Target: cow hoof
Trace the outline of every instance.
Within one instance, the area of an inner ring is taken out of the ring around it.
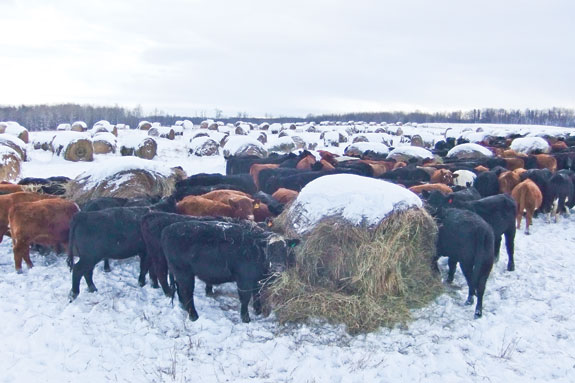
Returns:
[[[69,296],[69,301],[71,302],[75,300],[79,294],[80,293],[75,293],[74,291],[70,291]]]
[[[140,280],[139,279],[138,283],[140,287],[144,287],[146,283],[144,279],[144,281]]]
[[[158,283],[159,282],[151,282],[151,287],[155,289],[158,289],[160,287]]]
[[[190,313],[189,315],[189,319],[192,321],[194,321],[198,320],[199,317],[197,313]]]
[[[473,297],[471,297],[467,299],[465,303],[465,305],[472,305],[474,301]]]
[[[88,291],[91,293],[97,292],[98,290],[93,284],[92,286],[88,286]]]
[[[449,277],[446,279],[446,283],[450,285],[453,283],[454,277]]]
[[[515,268],[514,264],[508,264],[507,269],[509,271],[514,271],[515,269]]]
[[[525,235],[530,235],[530,232],[529,231],[525,231]]]
[[[241,317],[243,323],[249,323],[251,321],[249,316],[247,315]]]
[[[22,269],[16,269],[16,273],[19,274],[23,274],[23,273]]]
[[[111,268],[109,267],[104,267],[104,272],[108,273],[111,272]]]
[[[482,317],[482,311],[480,310],[476,310],[474,315],[474,319],[477,319]]]

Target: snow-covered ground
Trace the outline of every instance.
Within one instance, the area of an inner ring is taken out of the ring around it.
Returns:
[[[546,224],[542,218],[535,219],[531,236],[518,231],[516,242],[516,271],[507,273],[505,248],[487,283],[482,319],[473,320],[473,306],[464,306],[467,289],[461,271],[456,272],[455,285],[428,307],[414,312],[415,320],[405,328],[383,329],[369,335],[349,336],[341,326],[331,326],[318,321],[308,325],[279,326],[272,315],[264,318],[251,313],[252,323],[241,323],[235,285],[216,286],[216,298],[206,297],[201,282],[196,285],[196,307],[200,316],[199,321],[191,322],[175,300],[173,304],[158,290],[137,285],[139,260],[112,261],[112,273],[104,273],[101,264],[96,267],[94,279],[99,292],[89,294],[82,280],[80,296],[73,302],[67,301],[72,279],[63,256],[31,254],[35,267],[19,275],[15,273],[10,238],[5,238],[0,247],[0,382],[104,382],[414,382],[486,382],[575,381],[575,256],[575,219],[574,215],[555,224]],[[42,151],[29,151],[32,161],[23,164],[23,176],[77,175],[108,157],[96,158],[95,163],[71,163]],[[177,141],[161,140],[158,161],[183,166],[188,173],[224,171],[225,163],[222,157],[191,158]],[[439,268],[446,274],[446,259],[441,259]]]

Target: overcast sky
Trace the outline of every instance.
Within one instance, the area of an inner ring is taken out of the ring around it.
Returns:
[[[241,112],[256,116],[304,115],[336,112],[410,110],[438,111],[490,107],[516,108],[575,107],[575,1],[529,0],[466,1],[420,0],[375,1],[303,0],[206,1],[66,0],[34,1],[0,0],[0,104],[73,103],[134,107],[140,104],[147,113],[157,108],[167,113],[192,116],[204,114],[210,117],[217,108],[229,117]]]

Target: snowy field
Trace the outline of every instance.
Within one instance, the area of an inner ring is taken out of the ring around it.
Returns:
[[[112,273],[104,273],[100,263],[95,269],[94,280],[99,292],[89,294],[82,280],[80,296],[72,303],[67,300],[72,280],[63,256],[31,254],[35,267],[19,275],[15,273],[10,238],[0,243],[0,372],[0,382],[330,382],[486,382],[575,381],[575,256],[575,219],[573,215],[556,223],[546,224],[542,218],[535,219],[530,237],[518,231],[516,241],[516,272],[506,272],[506,254],[503,246],[500,260],[494,267],[487,284],[482,319],[473,320],[473,306],[464,306],[467,289],[463,276],[458,269],[454,286],[427,308],[414,312],[415,320],[406,328],[382,329],[376,333],[351,337],[340,327],[318,322],[307,325],[278,326],[273,315],[264,318],[251,313],[252,323],[241,324],[235,286],[230,284],[216,287],[216,297],[206,297],[201,282],[196,285],[196,307],[201,318],[192,323],[176,301],[172,304],[161,291],[137,284],[139,260],[112,261]],[[158,161],[181,166],[190,174],[202,172],[224,172],[224,158],[189,158],[180,144],[163,140]],[[32,161],[24,163],[23,176],[75,175],[99,163],[70,163],[42,151],[30,151]],[[442,273],[447,274],[446,258],[439,263]]]

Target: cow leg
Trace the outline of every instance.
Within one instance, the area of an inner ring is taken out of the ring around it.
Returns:
[[[208,283],[206,283],[205,288],[205,292],[206,296],[214,296],[213,287],[213,285]]]
[[[241,305],[240,310],[241,320],[245,323],[249,323],[250,319],[248,309],[248,305],[252,295],[252,289],[253,283],[252,283],[244,278],[240,278],[237,282],[238,292]]]
[[[70,302],[74,300],[79,294],[79,287],[81,278],[85,275],[86,269],[86,263],[85,258],[80,257],[79,261],[73,266],[72,273],[72,288],[69,294]]]
[[[22,260],[24,260],[29,268],[34,267],[30,259],[29,252],[29,243],[25,241],[15,240],[14,238],[13,243],[13,250],[14,254],[15,268],[17,273],[22,273]]]
[[[489,273],[483,273],[483,275],[479,278],[477,286],[477,302],[474,315],[475,319],[480,318],[482,315],[482,310],[483,296],[485,291],[486,283]]]
[[[145,286],[146,282],[146,275],[148,271],[149,267],[148,262],[148,257],[144,254],[140,254],[140,273],[138,278],[138,282],[141,287]]]
[[[253,301],[253,308],[256,315],[261,315],[262,311],[262,302],[261,289],[258,282],[256,281],[254,286],[253,287],[253,291],[252,295]]]
[[[168,269],[167,262],[164,258],[160,258],[154,265],[156,268],[155,272],[157,275],[158,280],[161,286],[163,291],[166,296],[172,296],[172,290],[168,282]],[[173,277],[170,278],[173,280]]]
[[[111,270],[110,263],[108,258],[104,258],[104,272],[111,272]]]
[[[475,287],[473,283],[473,263],[471,262],[467,262],[463,263],[463,262],[459,264],[464,275],[468,285],[468,297],[465,303],[465,305],[469,305],[473,304],[474,300]]]
[[[178,294],[180,301],[189,315],[189,320],[196,321],[199,317],[199,316],[195,308],[193,295],[195,286],[195,275],[189,275],[184,276],[176,276],[177,288]]]
[[[506,248],[508,256],[508,261],[507,270],[510,271],[514,271],[515,269],[514,258],[514,246],[515,230],[514,228],[510,228],[505,234],[505,240]]]
[[[87,267],[87,269],[84,273],[84,278],[86,282],[88,287],[88,291],[91,293],[98,291],[93,281],[93,274],[94,266],[96,265],[94,265],[90,267]]]
[[[432,271],[433,271],[439,274],[440,272],[438,265],[438,261],[440,257],[441,256],[437,256],[433,259],[432,260],[431,265]]]
[[[451,284],[452,283],[454,279],[454,275],[456,271],[457,263],[457,259],[454,257],[449,257],[448,262],[448,272],[447,283]]]
[[[494,240],[495,257],[495,261],[496,263],[499,259],[500,248],[501,244],[502,238],[501,236],[496,236],[496,238]]]
[[[526,225],[525,234],[527,235],[531,234],[529,232],[529,226],[530,226],[532,222],[532,219],[534,212],[529,210],[527,211],[526,220]]]
[[[516,216],[516,220],[517,224],[516,228],[519,229],[521,228],[521,223],[523,212],[520,211]]]

